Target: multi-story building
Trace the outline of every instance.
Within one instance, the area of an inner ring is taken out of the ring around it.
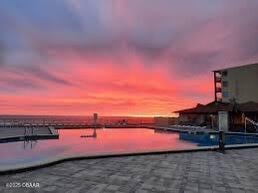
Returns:
[[[195,107],[174,112],[179,114],[179,124],[188,124],[205,125],[218,129],[222,123],[226,122],[225,123],[227,130],[234,131],[245,131],[247,120],[252,123],[247,130],[251,132],[258,131],[258,63],[248,65],[236,67],[222,69],[214,71],[214,87],[215,101],[212,102],[205,105],[199,104]],[[221,115],[227,115],[223,119]],[[221,122],[219,117],[221,117]]]
[[[229,68],[222,69],[214,71],[214,87],[215,101],[230,102],[234,100],[238,103],[243,103],[252,101],[254,102],[258,102],[258,63],[254,64],[252,64],[241,66]]]

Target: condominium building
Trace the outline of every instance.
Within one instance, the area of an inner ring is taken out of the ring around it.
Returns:
[[[221,69],[214,71],[214,89],[215,101],[227,102],[231,102],[234,100],[238,103],[243,103],[252,101],[254,102],[258,102],[258,63],[254,64],[252,64],[241,66],[229,68]]]

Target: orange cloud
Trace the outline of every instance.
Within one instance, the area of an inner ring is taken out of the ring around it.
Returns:
[[[118,65],[111,60],[105,60],[97,58],[92,58],[89,62],[88,58],[76,57],[59,57],[58,62],[63,62],[64,69],[56,69],[52,72],[54,76],[61,77],[72,85],[62,84],[57,84],[47,79],[38,78],[33,75],[26,77],[37,81],[45,88],[33,90],[24,88],[20,95],[16,93],[10,93],[5,95],[1,95],[0,100],[6,102],[2,102],[1,112],[7,114],[44,114],[75,115],[87,115],[93,112],[97,112],[104,115],[131,115],[138,116],[171,115],[172,111],[192,105],[200,100],[206,100],[210,97],[209,93],[211,83],[211,79],[206,76],[195,79],[179,78],[173,74],[158,66],[151,68],[147,68],[137,56],[129,57],[127,62],[131,65]],[[94,61],[94,65],[91,65],[91,61]]]

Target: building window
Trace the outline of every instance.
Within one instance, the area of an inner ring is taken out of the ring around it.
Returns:
[[[225,98],[228,98],[228,92],[227,91],[223,91],[222,95],[224,99]]]
[[[228,87],[228,82],[227,81],[223,81],[222,84],[223,87]]]
[[[222,71],[222,76],[227,76],[228,74],[228,72],[226,71]]]

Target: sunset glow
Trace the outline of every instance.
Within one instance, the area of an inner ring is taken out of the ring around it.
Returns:
[[[97,112],[102,115],[152,116],[161,115],[167,115],[172,116],[173,111],[192,106],[199,102],[206,103],[213,100],[213,77],[211,71],[223,67],[248,63],[258,60],[258,44],[257,40],[258,28],[258,1],[226,0],[198,0],[191,2],[178,0],[168,1],[132,0],[128,1],[114,0],[68,0],[58,1],[46,0],[38,1],[30,0],[22,3],[18,0],[11,1],[3,0],[0,5],[0,114],[88,115]],[[246,13],[244,18],[241,13]]]

